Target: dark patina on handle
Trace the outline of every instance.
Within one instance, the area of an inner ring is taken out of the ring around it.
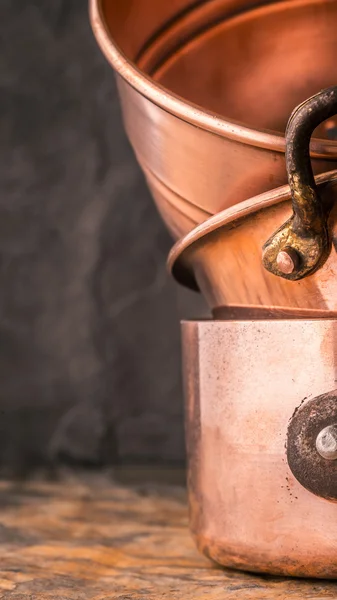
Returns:
[[[309,400],[305,399],[295,411],[289,422],[286,447],[288,464],[292,473],[300,484],[313,494],[334,502],[337,502],[337,389]]]
[[[318,192],[312,169],[310,157],[310,140],[315,129],[324,121],[337,114],[337,85],[324,90],[305,101],[294,110],[288,122],[286,133],[286,165],[292,200],[293,214],[289,220],[281,226],[265,244],[263,248],[263,263],[265,268],[275,275],[291,280],[298,280],[313,273],[321,266],[328,256],[331,245],[327,223],[329,207],[324,207]]]

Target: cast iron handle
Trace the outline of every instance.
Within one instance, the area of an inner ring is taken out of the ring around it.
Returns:
[[[291,280],[298,280],[311,274],[322,265],[328,256],[330,249],[330,239],[327,222],[330,207],[324,207],[320,198],[313,174],[310,157],[310,140],[315,129],[324,121],[337,113],[337,85],[324,90],[305,101],[294,110],[288,122],[286,133],[286,166],[292,201],[293,214],[289,220],[281,226],[265,244],[263,248],[263,262],[265,269],[276,275]]]

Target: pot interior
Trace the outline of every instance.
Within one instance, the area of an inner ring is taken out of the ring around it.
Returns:
[[[103,0],[102,4],[106,22],[113,38],[127,57],[165,88],[184,99],[222,117],[254,128],[284,132],[289,115],[295,106],[321,89],[337,84],[337,2],[333,0],[293,0],[285,2],[262,3],[256,8],[252,8],[252,0],[206,0],[202,1],[178,0],[163,3],[156,0]],[[337,139],[337,127],[332,120],[316,131],[316,137]]]

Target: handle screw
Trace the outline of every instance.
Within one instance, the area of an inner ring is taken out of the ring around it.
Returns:
[[[327,460],[337,460],[337,425],[332,425],[324,428],[318,435],[316,439],[316,448],[318,452],[321,456]]]
[[[299,257],[296,251],[291,248],[287,248],[287,249],[280,251],[277,256],[276,260],[277,266],[280,272],[287,275],[293,273],[296,268],[298,267],[299,263]]]

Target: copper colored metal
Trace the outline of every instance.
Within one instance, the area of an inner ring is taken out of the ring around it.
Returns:
[[[286,182],[284,130],[292,108],[337,81],[337,0],[296,0],[275,2],[246,0],[89,0],[92,26],[99,45],[116,72],[126,130],[161,215],[175,239],[185,236],[172,251],[169,262],[176,278],[187,286],[202,290],[214,314],[221,314],[222,321],[183,323],[183,341],[191,526],[199,548],[219,564],[259,572],[286,575],[337,578],[337,508],[335,490],[336,461],[321,455],[327,452],[328,437],[335,426],[337,321],[327,317],[337,310],[337,263],[334,246],[337,235],[337,169],[337,143],[334,118],[320,124],[310,145],[313,170],[324,206],[329,208],[329,256],[319,270],[297,282],[273,275],[262,266],[262,245],[292,215],[291,194]],[[293,246],[279,247],[276,257],[280,272],[291,278],[302,264]]]
[[[326,393],[331,400],[336,386],[337,320],[302,320],[223,321],[184,322],[182,326],[184,371],[186,398],[186,425],[188,456],[188,479],[191,528],[199,549],[221,565],[257,572],[304,577],[337,578],[337,504],[318,495],[317,480],[314,494],[304,487],[293,473],[288,463],[287,449],[289,424],[301,409],[303,415],[309,401]],[[335,475],[324,483],[336,491],[336,461],[325,461],[324,468]],[[320,419],[330,426],[336,414],[326,417],[324,410],[328,405],[323,402],[321,414],[317,403],[317,428]],[[306,486],[316,478],[316,471],[302,469],[299,474]],[[314,450],[314,436],[309,441],[316,468],[325,460]],[[307,431],[302,426],[303,441]]]
[[[246,199],[286,183],[284,130],[290,112],[296,105],[321,89],[333,85],[337,80],[337,2],[333,0],[295,0],[284,2],[245,0],[89,0],[92,26],[99,45],[116,72],[126,130],[160,212],[174,238],[178,239],[211,215]],[[321,173],[337,166],[337,143],[331,123],[320,126],[311,145],[314,173]]]
[[[264,242],[290,218],[292,211],[290,190],[287,185],[232,207],[212,217],[196,228],[173,247],[169,257],[169,267],[177,281],[193,289],[200,289],[214,315],[220,318],[223,310],[233,307],[254,311],[272,311],[276,309],[281,313],[295,311],[294,315],[305,316],[307,310],[312,315],[322,316],[322,311],[337,311],[337,261],[335,245],[337,237],[337,170],[317,177],[316,183],[324,205],[333,206],[328,223],[332,242],[328,258],[321,268],[311,275],[297,281],[292,281],[276,276],[265,269],[262,262],[262,250]]]

